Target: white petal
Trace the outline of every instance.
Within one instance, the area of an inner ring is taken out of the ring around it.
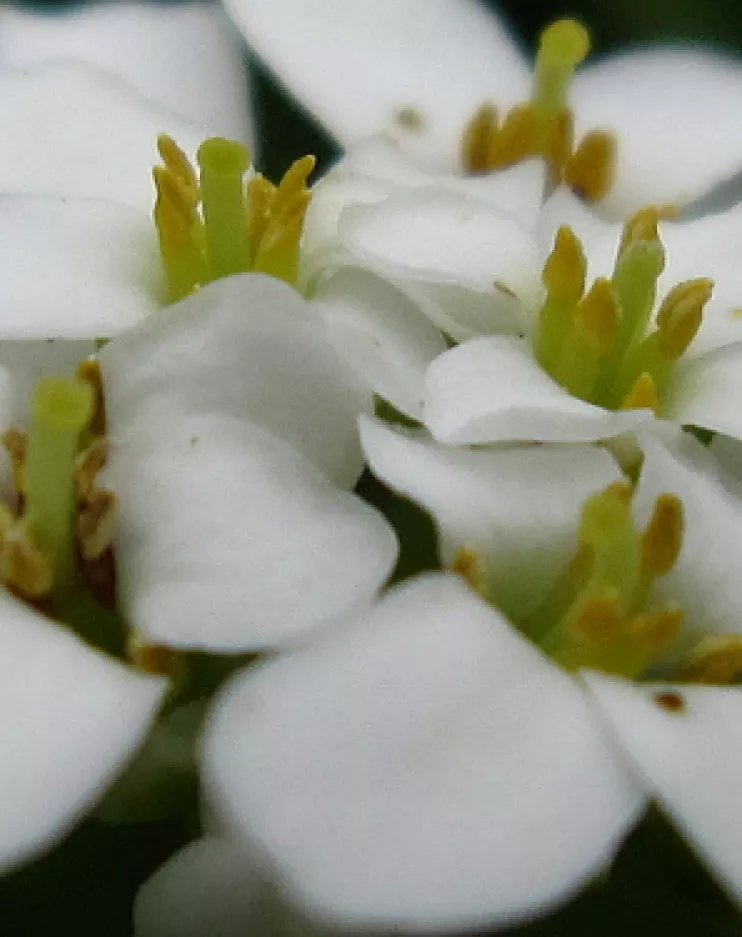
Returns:
[[[493,336],[470,340],[438,357],[429,367],[426,378],[425,422],[435,437],[445,443],[470,444],[517,441],[566,442],[594,441],[617,435],[652,419],[651,411],[641,410],[614,412],[583,402],[559,386],[538,366],[526,341],[506,336]]]
[[[134,907],[135,937],[243,937],[247,934],[259,934],[258,903],[260,886],[242,849],[235,843],[225,839],[207,837],[190,844],[167,861],[139,890]]]
[[[432,360],[448,348],[444,337],[404,294],[372,273],[358,268],[345,267],[321,284],[314,295],[313,304],[327,325],[330,337],[337,349],[366,380],[371,389],[408,416],[421,419],[425,370]]]
[[[596,701],[611,724],[627,754],[646,783],[650,795],[654,796],[734,899],[742,903],[742,851],[738,848],[742,835],[742,818],[738,802],[738,780],[742,766],[742,692],[739,687],[679,686],[638,686],[596,674],[585,674],[585,680]],[[681,711],[669,710],[657,702],[657,694],[676,694],[686,703]]]
[[[742,438],[742,412],[737,404],[742,393],[742,340],[697,356],[680,359],[677,363],[666,407],[667,416],[680,423],[695,425]]]
[[[620,55],[587,67],[576,76],[571,97],[579,134],[596,127],[613,130],[618,136],[617,182],[600,207],[614,217],[624,217],[647,204],[672,203],[683,205],[693,201],[742,168],[742,133],[737,132],[736,116],[742,109],[742,66],[737,59],[707,51],[680,48],[641,50]]]
[[[375,132],[389,129],[410,150],[451,169],[457,164],[462,127],[482,102],[493,97],[507,106],[527,95],[531,78],[524,58],[500,21],[470,0],[378,0],[372,8],[360,0],[325,0],[308,5],[302,0],[271,0],[270,5],[253,0],[230,0],[225,5],[249,43],[285,83],[288,88],[346,147]],[[404,121],[405,110],[419,116],[419,122]]]
[[[340,219],[339,236],[345,247],[366,266],[404,286],[408,292],[424,293],[423,310],[455,338],[460,340],[482,332],[515,331],[521,326],[521,306],[532,309],[538,306],[542,290],[540,282],[541,261],[538,246],[533,236],[527,229],[487,204],[444,189],[421,188],[395,194],[378,204],[346,208]],[[467,304],[465,293],[472,292],[474,305]]]
[[[232,681],[217,703],[205,746],[208,777],[238,827],[273,860],[291,891],[313,910],[344,923],[399,926],[416,930],[449,930],[507,922],[538,914],[566,899],[602,868],[641,809],[642,798],[601,731],[579,686],[512,630],[504,619],[453,577],[435,576],[411,582],[394,591],[356,626]]]
[[[193,2],[160,6],[142,2],[126,2],[95,5],[40,14],[5,4],[0,7],[0,59],[6,66],[25,67],[59,59],[83,61],[116,74],[131,84],[141,94],[207,129],[209,133],[244,140],[249,139],[247,84],[243,57],[219,7],[211,3]]]
[[[141,424],[111,452],[106,482],[116,491],[120,506],[116,550],[121,602],[129,620],[153,643],[183,648],[239,651],[272,648],[368,601],[390,573],[396,558],[396,538],[391,528],[375,510],[353,495],[339,491],[289,444],[239,418],[184,416],[178,409],[164,409],[145,430]]]
[[[101,353],[111,425],[120,433],[145,410],[163,398],[176,400],[184,412],[222,414],[253,422],[293,444],[338,484],[353,487],[363,465],[356,430],[356,416],[370,407],[369,394],[327,341],[325,328],[314,309],[286,284],[265,276],[246,274],[215,282],[188,299],[164,309],[137,328],[108,345]]]
[[[145,214],[114,202],[64,198],[0,195],[0,280],[6,295],[12,297],[0,316],[0,340],[88,339],[117,335],[159,309],[164,290],[161,263],[154,227]]]
[[[742,502],[722,486],[706,451],[692,440],[683,440],[683,452],[673,452],[648,433],[642,433],[639,439],[645,458],[635,501],[636,510],[641,523],[647,522],[657,496],[664,492],[676,494],[683,501],[685,520],[683,548],[674,569],[655,583],[653,593],[655,604],[677,603],[685,610],[688,633],[684,637],[684,646],[703,631],[742,632],[742,582],[739,575],[738,557],[742,554]]]
[[[163,679],[143,675],[86,646],[65,628],[47,620],[2,590],[0,594],[0,642],[0,687],[2,691],[0,786],[3,792],[0,814],[0,866],[7,867],[21,862],[58,840],[102,794],[144,737],[167,685]]]
[[[442,562],[449,566],[460,549],[467,548],[476,552],[488,596],[514,620],[521,620],[539,606],[577,549],[577,533],[583,505],[588,497],[622,476],[617,465],[605,450],[583,446],[522,447],[494,450],[472,450],[436,444],[422,436],[393,430],[379,421],[361,418],[361,438],[371,470],[396,491],[414,500],[432,514],[440,529]]]
[[[29,69],[6,70],[0,82],[0,124],[4,129],[2,150],[0,154],[0,192],[39,194],[109,199],[131,206],[149,214],[155,201],[150,168],[157,163],[156,138],[160,132],[170,133],[191,156],[205,136],[204,131],[138,94],[118,77],[78,62],[52,62]]]

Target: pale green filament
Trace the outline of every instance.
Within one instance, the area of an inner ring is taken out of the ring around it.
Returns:
[[[25,521],[32,540],[52,564],[53,576],[52,596],[60,596],[74,587],[76,569],[76,555],[74,523],[76,509],[75,464],[80,438],[92,418],[95,408],[95,395],[90,383],[59,377],[41,379],[35,390],[32,405],[32,416],[26,461],[26,498]]]
[[[249,248],[245,223],[245,203],[243,177],[250,164],[250,158],[246,148],[239,143],[219,138],[212,138],[204,142],[199,149],[197,159],[200,169],[200,184],[205,226],[206,250],[211,280],[248,270],[249,265]]]

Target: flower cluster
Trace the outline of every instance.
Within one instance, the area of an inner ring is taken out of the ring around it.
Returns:
[[[735,199],[742,152],[729,121],[742,94],[742,65],[711,52],[651,48],[583,66],[591,42],[584,26],[566,18],[544,29],[532,67],[501,25],[473,0],[377,0],[372,16],[358,3],[226,0],[227,9],[259,56],[344,147],[344,156],[317,181],[311,154],[271,181],[257,169],[237,87],[243,65],[217,8],[199,4],[148,13],[127,6],[73,17],[57,31],[8,11],[8,29],[30,37],[0,79],[7,143],[0,155],[0,262],[7,301],[0,312],[0,411],[6,457],[0,487],[0,627],[6,710],[0,722],[0,863],[6,870],[47,850],[93,807],[111,823],[153,819],[182,812],[182,778],[200,781],[200,834],[144,884],[136,903],[136,937],[335,929],[430,932],[508,927],[558,908],[604,873],[652,803],[660,807],[735,903],[742,903],[742,864],[735,798],[742,765],[742,415],[742,204]],[[137,71],[121,52],[86,62],[83,37],[112,31],[199,38],[211,92],[163,62],[163,76]],[[436,534],[413,534],[392,508],[396,495],[418,506]]]

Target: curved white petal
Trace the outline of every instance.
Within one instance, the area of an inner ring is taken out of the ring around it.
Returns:
[[[21,862],[58,840],[99,797],[143,739],[167,685],[163,679],[141,674],[86,646],[63,626],[52,623],[2,590],[0,594],[0,642],[0,689],[3,715],[0,725],[0,783],[3,793],[0,809],[0,866],[6,868]]]
[[[308,460],[284,441],[237,417],[185,415],[178,407],[165,407],[113,447],[106,476],[119,501],[119,520],[115,542],[120,601],[128,620],[152,643],[191,649],[241,651],[270,648],[286,643],[369,601],[392,570],[397,553],[395,533],[377,512],[354,495],[337,490]]]
[[[742,394],[742,340],[699,355],[678,361],[669,392],[666,410],[667,416],[681,423],[694,425],[742,438],[742,412],[737,404]]]
[[[738,780],[742,766],[742,692],[739,687],[679,686],[639,686],[596,674],[586,674],[584,678],[593,697],[617,734],[619,740],[640,776],[644,778],[650,795],[654,796],[728,892],[738,903],[742,903],[742,853],[739,848],[742,831],[742,818],[738,806]],[[669,699],[680,709],[668,708],[657,700]]]
[[[149,214],[155,199],[150,168],[157,163],[156,138],[159,133],[168,132],[192,156],[205,135],[203,130],[140,95],[118,77],[80,62],[50,62],[27,69],[7,69],[0,82],[0,124],[4,128],[2,149],[0,153],[0,192],[21,193],[107,199],[131,206]]]
[[[208,133],[247,141],[249,137],[249,106],[247,98],[247,81],[243,56],[219,6],[211,3],[195,2],[161,5],[142,2],[118,2],[91,5],[68,10],[38,13],[7,4],[0,5],[0,60],[5,66],[26,67],[60,59],[82,61],[117,74],[144,95],[206,129]]]
[[[486,98],[509,105],[527,95],[530,82],[529,67],[503,25],[473,0],[380,0],[371,7],[361,0],[326,0],[308,5],[302,0],[271,0],[270,4],[253,0],[228,0],[226,6],[248,42],[298,99],[346,146],[378,131],[389,130],[408,149],[449,169],[457,165],[462,127]]]
[[[237,827],[272,858],[290,890],[311,909],[342,923],[398,926],[431,931],[500,924],[535,915],[566,899],[602,868],[641,809],[643,800],[593,716],[579,686],[512,630],[506,620],[452,576],[431,576],[400,586],[352,628],[233,680],[217,701],[205,742],[207,776]]]
[[[372,390],[394,405],[398,410],[416,419],[421,419],[424,390],[424,373],[430,362],[448,348],[444,337],[404,294],[369,271],[349,266],[341,269],[319,286],[313,298],[313,304],[327,326],[329,336],[335,346],[355,370],[364,377]]]
[[[473,450],[437,444],[423,436],[393,430],[378,420],[361,418],[361,439],[371,470],[386,484],[430,511],[439,526],[441,560],[448,567],[462,548],[473,550],[481,566],[478,570],[489,598],[515,620],[521,620],[538,607],[576,551],[581,511],[586,499],[622,476],[616,463],[605,450],[584,446],[530,446],[493,450]]]
[[[213,837],[206,837],[192,843],[177,853],[153,874],[139,890],[134,907],[135,937],[242,937],[248,934],[260,934],[259,905],[260,885],[243,850],[233,841]]]
[[[7,298],[0,313],[0,340],[109,338],[139,322],[159,309],[164,292],[163,275],[155,231],[147,215],[114,202],[56,197],[0,195],[0,280]]]
[[[673,602],[685,609],[687,630],[683,644],[688,643],[705,631],[742,632],[742,582],[740,578],[738,558],[742,553],[742,502],[723,486],[707,453],[691,439],[683,440],[683,452],[672,451],[655,439],[651,433],[643,433],[638,437],[645,456],[634,504],[641,524],[648,520],[657,496],[665,491],[677,495],[683,502],[685,521],[683,546],[676,565],[670,573],[657,581],[653,589],[653,601],[657,604]]]
[[[190,298],[166,308],[101,351],[111,425],[120,435],[150,407],[158,407],[158,400],[174,400],[185,413],[214,413],[252,422],[290,442],[338,484],[353,487],[363,465],[356,429],[356,416],[370,407],[369,393],[335,351],[314,308],[285,283],[262,275],[246,274],[214,282]]]
[[[618,165],[615,186],[599,206],[613,217],[624,217],[647,204],[673,203],[685,206],[742,168],[742,134],[735,116],[742,110],[742,64],[735,58],[697,49],[667,48],[632,51],[589,66],[577,74],[572,91],[572,105],[576,116],[578,134],[597,127],[614,131],[618,138]]]
[[[470,340],[438,357],[429,367],[426,378],[425,422],[434,436],[443,443],[471,444],[518,441],[569,442],[595,441],[623,433],[653,418],[650,410],[611,412],[587,403],[571,395],[552,380],[537,364],[527,342],[507,336],[492,336]]]

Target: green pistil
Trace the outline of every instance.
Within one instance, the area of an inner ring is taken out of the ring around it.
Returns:
[[[243,177],[250,164],[250,157],[245,147],[238,143],[220,138],[212,138],[204,142],[198,150],[197,159],[200,169],[200,187],[203,206],[207,257],[211,279],[216,279],[249,270],[249,247],[245,222],[245,201]]]
[[[545,29],[541,35],[534,73],[534,86],[532,96],[534,111],[534,131],[537,150],[543,150],[551,127],[568,104],[568,92],[574,71],[588,54],[590,45],[589,35],[586,29],[574,20],[565,19],[554,23]]]
[[[76,551],[74,533],[74,522],[76,506],[75,481],[75,464],[80,438],[95,412],[95,395],[90,383],[71,379],[54,377],[41,380],[35,391],[32,404],[32,417],[26,462],[26,504],[25,517],[28,531],[33,541],[51,563],[53,574],[52,597],[59,597],[73,587],[76,571]]]

